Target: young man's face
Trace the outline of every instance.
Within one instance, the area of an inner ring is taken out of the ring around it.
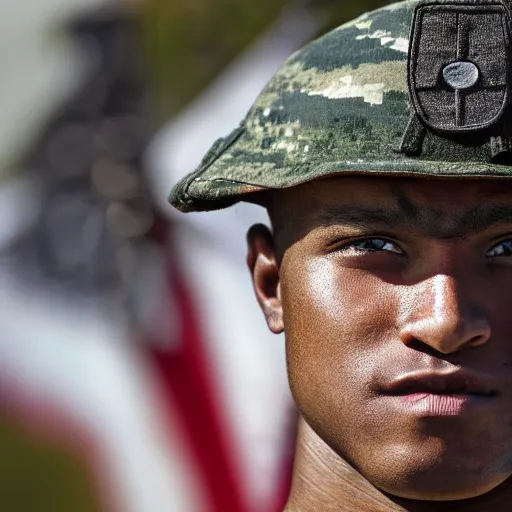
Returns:
[[[310,183],[277,193],[271,209],[276,248],[260,229],[251,231],[249,262],[253,270],[257,295],[272,330],[286,332],[288,369],[291,389],[304,418],[322,439],[377,487],[396,496],[427,500],[467,499],[492,490],[512,474],[512,185],[509,181],[411,179],[364,177],[342,177]]]

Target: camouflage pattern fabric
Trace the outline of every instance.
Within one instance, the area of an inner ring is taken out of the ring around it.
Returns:
[[[415,119],[408,87],[409,40],[415,9],[426,2],[407,0],[366,14],[342,26],[308,45],[289,59],[264,90],[241,125],[229,136],[216,142],[198,169],[175,186],[170,197],[171,203],[183,212],[219,209],[242,200],[252,201],[255,193],[263,190],[290,187],[338,173],[352,173],[441,177],[512,177],[512,167],[496,157],[510,149],[508,139],[501,134],[508,124],[506,120],[496,129],[483,133],[452,134],[427,129]],[[421,150],[416,154],[404,146],[404,133],[423,130]]]

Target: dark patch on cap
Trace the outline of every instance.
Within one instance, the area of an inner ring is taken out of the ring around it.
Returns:
[[[503,0],[483,0],[478,3],[472,0],[440,2],[431,1],[420,4],[415,12],[410,44],[408,77],[410,97],[416,113],[426,126],[438,132],[461,133],[486,129],[494,124],[502,117],[509,100],[509,9]]]

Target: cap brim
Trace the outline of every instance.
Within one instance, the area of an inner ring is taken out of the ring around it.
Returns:
[[[512,166],[495,164],[468,162],[447,162],[410,159],[402,159],[393,161],[352,161],[326,162],[319,164],[304,164],[290,168],[272,169],[254,169],[254,173],[248,172],[248,164],[231,165],[228,172],[215,173],[215,169],[209,168],[207,172],[192,175],[175,186],[171,192],[169,200],[173,206],[183,212],[216,210],[228,207],[240,201],[254,201],[256,194],[263,191],[284,189],[300,185],[315,180],[341,175],[370,175],[396,177],[410,177],[442,179],[483,179],[512,178]],[[234,180],[230,176],[244,176],[244,181]]]

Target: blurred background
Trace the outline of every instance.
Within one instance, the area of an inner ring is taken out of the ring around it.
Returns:
[[[297,417],[287,387],[283,337],[271,336],[257,307],[245,262],[245,233],[252,223],[267,221],[264,210],[245,204],[216,213],[180,215],[165,202],[172,184],[196,167],[213,142],[237,126],[262,88],[285,59],[309,40],[363,12],[389,2],[382,0],[123,0],[0,0],[0,107],[0,427],[0,510],[8,512],[279,512],[289,491]]]

